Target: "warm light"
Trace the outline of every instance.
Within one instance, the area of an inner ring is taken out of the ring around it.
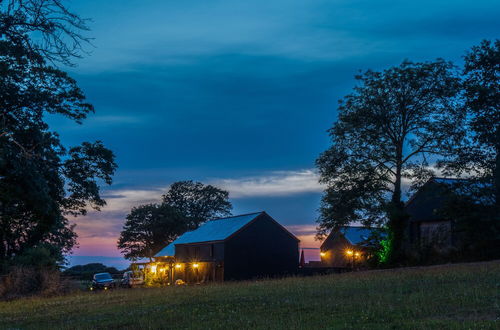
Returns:
[[[181,268],[181,264],[177,264],[176,263],[175,268],[180,269]]]
[[[194,263],[193,266],[194,268],[198,268],[199,266],[199,264],[198,263]]]
[[[326,253],[324,252],[320,252],[320,256],[322,257],[326,256]]]
[[[359,252],[355,252],[355,256],[358,257],[360,257],[360,253]]]
[[[151,271],[152,273],[156,273],[157,267],[156,265],[152,265],[151,267]]]
[[[351,250],[346,250],[346,254],[349,256],[352,256],[353,255],[353,251]]]

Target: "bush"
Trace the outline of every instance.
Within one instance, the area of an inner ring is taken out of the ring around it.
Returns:
[[[49,268],[38,268],[22,266],[11,267],[11,270],[8,274],[4,276],[0,284],[0,298],[5,299],[10,299],[28,295],[33,295],[37,294],[46,295],[52,295],[61,291],[62,284],[59,271]]]

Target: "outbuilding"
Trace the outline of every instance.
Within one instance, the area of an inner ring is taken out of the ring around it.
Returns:
[[[367,255],[362,243],[368,240],[371,234],[373,229],[362,227],[346,226],[331,232],[321,245],[320,249],[321,263],[322,267],[341,268],[354,268],[363,265],[366,261]]]
[[[237,280],[261,277],[270,277],[297,273],[299,258],[299,240],[285,228],[265,212],[260,212],[207,221],[196,230],[183,234],[155,255],[154,260],[169,279],[169,283],[181,281],[191,283],[214,281]],[[160,271],[155,267],[154,272]]]

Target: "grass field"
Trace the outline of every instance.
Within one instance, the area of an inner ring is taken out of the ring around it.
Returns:
[[[387,328],[492,329],[500,329],[500,261],[483,263],[452,265],[418,268],[351,273],[303,278],[294,278],[184,287],[119,290],[112,292],[83,292],[61,297],[21,299],[9,302],[0,302],[0,328],[32,329],[129,328],[216,329],[220,328],[241,329],[256,328],[279,329],[307,329],[344,328],[367,329]]]

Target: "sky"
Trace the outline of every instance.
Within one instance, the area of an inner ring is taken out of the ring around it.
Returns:
[[[101,140],[116,153],[118,167],[112,187],[103,187],[103,195],[109,204],[102,210],[74,220],[80,243],[70,259],[71,264],[101,262],[123,268],[126,264],[115,246],[127,212],[134,206],[158,200],[173,181],[194,180],[228,189],[234,207],[233,214],[266,211],[300,238],[302,247],[317,247],[321,243],[314,240],[317,215],[322,188],[319,183],[314,160],[329,146],[328,129],[336,119],[336,103],[355,86],[354,75],[366,69],[381,70],[406,60],[421,61],[443,58],[460,63],[465,51],[482,40],[497,38],[500,30],[500,1],[454,1],[292,0],[214,1],[106,0],[71,0],[68,7],[85,18],[91,18],[89,36],[95,39],[89,55],[76,61],[77,66],[66,69],[77,81],[97,111],[80,126],[62,118],[51,118],[51,126],[60,133],[63,142],[69,146],[90,140]],[[318,259],[316,250],[306,250],[308,260]]]

